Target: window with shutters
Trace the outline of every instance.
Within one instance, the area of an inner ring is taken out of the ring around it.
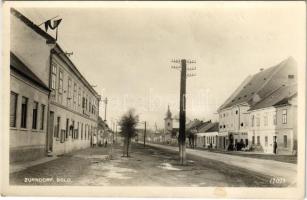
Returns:
[[[38,102],[33,101],[35,102],[33,103],[32,116],[32,129],[37,129],[37,122],[38,108]]]
[[[17,106],[18,94],[13,92],[11,92],[10,97],[10,127],[16,127],[16,121],[17,115],[16,117],[17,111]]]
[[[42,104],[41,107],[41,114],[40,129],[43,130],[44,130],[44,126],[45,116],[45,105]]]
[[[21,128],[27,128],[27,114],[28,102],[28,98],[24,97],[22,97],[21,112]]]

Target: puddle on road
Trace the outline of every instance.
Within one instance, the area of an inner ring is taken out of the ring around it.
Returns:
[[[132,169],[127,168],[117,167],[115,164],[119,162],[118,160],[117,162],[111,163],[103,163],[105,162],[97,163],[93,164],[90,168],[92,169],[94,174],[97,175],[102,175],[102,173],[104,177],[108,179],[128,179],[132,178],[125,173],[136,173],[136,171]],[[103,170],[103,174],[102,172]]]
[[[181,169],[173,167],[170,163],[163,163],[158,166],[159,167],[163,169],[177,171],[181,170]]]

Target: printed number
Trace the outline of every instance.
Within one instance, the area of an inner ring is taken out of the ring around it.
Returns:
[[[282,184],[286,182],[286,179],[282,177],[274,177],[270,179],[270,184]]]

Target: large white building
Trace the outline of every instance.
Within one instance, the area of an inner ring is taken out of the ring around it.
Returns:
[[[250,122],[249,139],[251,142],[251,148],[257,151],[260,151],[266,153],[289,154],[295,154],[297,146],[296,147],[297,139],[296,121],[297,109],[297,84],[287,86],[283,86],[258,103],[251,107],[249,111],[250,115]]]
[[[11,51],[11,115],[12,120],[10,134],[10,141],[11,161],[28,160],[46,155],[47,153],[57,155],[69,152],[78,149],[89,147],[94,137],[97,136],[98,116],[98,112],[100,97],[90,84],[84,77],[62,49],[53,37],[36,25],[29,19],[18,11],[12,8],[10,21],[11,35],[10,47]]]
[[[297,68],[295,60],[290,57],[277,65],[266,69],[262,69],[257,73],[251,76],[248,76],[218,110],[219,118],[219,132],[217,144],[218,148],[228,150],[232,150],[236,149],[238,143],[242,144],[246,147],[251,147],[253,142],[251,132],[252,122],[250,118],[250,110],[253,106],[258,105],[276,91],[282,87],[289,86],[296,82],[297,74]],[[258,119],[257,115],[254,116]]]

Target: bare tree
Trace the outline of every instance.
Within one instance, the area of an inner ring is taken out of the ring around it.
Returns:
[[[136,115],[134,109],[129,109],[127,113],[122,116],[119,123],[121,128],[120,133],[124,138],[124,147],[123,156],[125,156],[129,157],[129,147],[131,142],[131,138],[135,136],[137,134],[137,130],[136,127],[138,123],[139,119],[138,115]]]

